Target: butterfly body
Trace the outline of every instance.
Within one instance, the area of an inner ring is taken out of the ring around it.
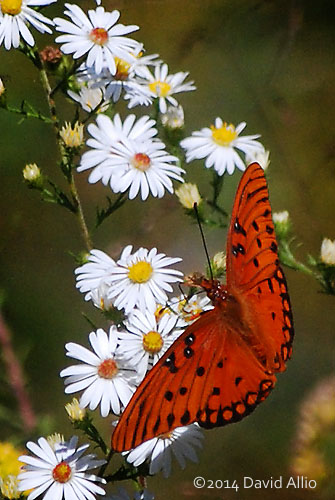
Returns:
[[[285,364],[291,355],[293,335],[293,321],[285,277],[279,265],[276,242],[264,171],[255,163],[248,167],[240,182],[235,199],[227,241],[227,283],[222,285],[219,281],[196,277],[193,283],[202,287],[212,301],[215,308],[202,314],[197,321],[190,325],[146,376],[128,404],[112,437],[112,446],[115,451],[124,451],[133,448],[147,440],[168,432],[177,427],[197,422],[205,428],[221,426],[240,420],[252,412],[270,393],[276,382],[276,373],[285,370]]]

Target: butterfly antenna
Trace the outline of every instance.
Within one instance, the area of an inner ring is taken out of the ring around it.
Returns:
[[[211,263],[208,251],[204,234],[199,214],[197,203],[195,202],[193,206],[196,215],[197,221],[201,236],[203,245],[205,252],[207,260],[210,276],[211,280],[214,280],[213,275]]]

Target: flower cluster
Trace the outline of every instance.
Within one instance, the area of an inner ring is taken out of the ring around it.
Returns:
[[[89,445],[79,446],[76,435],[67,442],[59,434],[48,440],[42,437],[36,443],[28,442],[27,447],[31,454],[20,456],[23,467],[16,492],[30,490],[28,500],[42,496],[46,498],[91,500],[97,495],[104,495],[104,470],[109,465],[108,448],[94,426],[89,411],[99,409],[103,418],[113,415],[114,422],[123,412],[139,384],[174,342],[199,315],[213,307],[207,297],[176,295],[174,287],[183,280],[183,273],[174,267],[183,260],[178,257],[170,257],[154,248],[139,248],[134,251],[132,245],[125,246],[117,258],[93,247],[74,180],[74,172],[87,172],[90,185],[100,182],[118,196],[114,202],[108,195],[108,208],[97,209],[97,225],[114,212],[126,201],[138,197],[144,202],[151,196],[159,199],[174,191],[189,215],[195,204],[204,206],[206,202],[195,184],[184,183],[185,163],[203,159],[206,168],[213,168],[215,178],[212,208],[222,215],[226,212],[217,205],[224,173],[233,174],[235,169],[244,170],[249,162],[258,161],[265,170],[269,163],[269,154],[258,140],[260,135],[242,135],[246,122],[235,126],[217,117],[213,124],[184,138],[184,112],[175,95],[197,89],[186,71],[171,73],[168,65],[156,54],[146,54],[143,43],[132,38],[139,26],[121,24],[119,10],[106,10],[99,0],[86,11],[78,5],[66,2],[62,16],[49,19],[39,12],[56,0],[0,0],[0,42],[7,50],[20,47],[39,69],[45,71],[44,78],[56,79],[51,94],[49,82],[47,92],[53,120],[44,116],[32,107],[20,109],[27,116],[33,116],[55,125],[61,158],[61,169],[70,187],[69,196],[44,174],[36,164],[26,165],[23,173],[26,184],[31,188],[39,190],[45,200],[55,202],[79,216],[88,253],[75,270],[76,286],[88,301],[103,312],[104,320],[113,321],[103,328],[95,327],[88,335],[88,346],[70,342],[66,343],[66,356],[77,362],[60,371],[65,384],[65,394],[81,394],[65,407],[74,427],[85,431],[103,452],[107,462],[85,452]],[[176,428],[167,434],[156,437],[125,453],[128,471],[138,467],[154,475],[161,471],[166,478],[170,473],[173,456],[184,469],[186,460],[197,461],[196,448],[201,447],[203,435],[197,423]],[[56,92],[62,92],[75,111],[72,119],[61,126],[56,113]],[[29,27],[43,33],[56,32],[55,42],[59,47],[47,47],[39,54]],[[152,108],[147,114],[121,116],[113,107],[122,98],[127,109]],[[225,271],[225,257],[221,252],[212,259],[214,276],[222,276]],[[151,495],[142,484],[142,490],[133,498],[152,499]],[[1,104],[5,104],[6,94],[3,86]],[[214,223],[201,215],[203,222]],[[97,475],[88,471],[99,468]],[[121,491],[119,498],[128,496]]]

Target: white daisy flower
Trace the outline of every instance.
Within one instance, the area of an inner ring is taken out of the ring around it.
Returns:
[[[153,312],[156,310],[156,303],[166,304],[167,298],[166,292],[172,292],[171,283],[182,281],[183,273],[177,270],[169,269],[166,267],[181,261],[181,258],[171,258],[162,253],[158,253],[156,248],[149,250],[140,247],[133,255],[131,245],[124,248],[111,277],[111,288],[108,296],[114,300],[114,306],[120,309],[124,308],[126,315],[137,306],[142,311],[148,309]]]
[[[181,92],[194,90],[197,88],[193,85],[193,81],[183,83],[185,79],[189,74],[188,72],[180,72],[170,75],[168,73],[168,64],[156,65],[153,75],[148,68],[144,68],[141,72],[141,77],[138,81],[138,85],[134,87],[126,94],[125,99],[129,99],[129,109],[137,105],[148,105],[152,103],[153,99],[159,99],[159,108],[161,113],[166,113],[167,109],[167,101],[174,106],[178,106],[178,101],[171,95]]]
[[[81,293],[86,293],[85,297],[85,301],[92,300],[92,293],[101,287],[102,287],[101,291],[102,293],[104,283],[106,286],[110,283],[109,279],[116,264],[114,260],[101,250],[92,249],[88,257],[88,262],[81,266],[75,269],[76,281],[76,288],[79,288]]]
[[[79,92],[75,92],[70,90],[69,89],[67,93],[71,99],[79,103],[83,110],[89,113],[93,111],[93,110],[98,113],[104,112],[108,109],[109,105],[109,99],[105,95],[104,88],[93,88],[92,86],[83,84]]]
[[[81,163],[77,170],[82,171],[93,168],[88,180],[91,184],[100,180],[106,185],[110,182],[112,165],[111,160],[113,147],[117,141],[118,143],[125,137],[131,140],[145,141],[157,134],[157,130],[153,127],[156,122],[145,115],[136,121],[136,116],[133,114],[127,116],[123,123],[118,113],[112,119],[104,115],[99,115],[96,120],[96,124],[92,123],[86,128],[92,137],[87,141],[87,145],[92,149],[82,154]]]
[[[165,145],[162,142],[149,140],[144,142],[140,141],[129,141],[125,138],[120,142],[115,144],[113,148],[113,152],[110,158],[109,167],[102,168],[105,180],[108,174],[107,169],[110,173],[110,178],[109,182],[112,189],[115,193],[129,191],[129,199],[134,199],[140,193],[142,201],[146,200],[150,194],[155,197],[162,198],[166,190],[171,193],[174,193],[172,179],[183,182],[181,175],[186,172],[172,162],[179,162],[178,157],[168,154],[165,149]]]
[[[94,483],[99,482],[105,484],[105,480],[100,478],[88,471],[104,464],[106,460],[97,460],[94,454],[83,455],[90,444],[85,444],[77,448],[78,440],[78,436],[74,436],[67,442],[61,442],[53,446],[49,444],[47,440],[42,437],[38,439],[38,445],[30,440],[26,445],[29,450],[35,456],[29,455],[19,456],[19,460],[24,463],[23,472],[19,474],[19,491],[33,490],[28,496],[28,500],[39,498],[58,500],[64,499],[69,500],[79,499],[84,500],[93,500],[96,495],[105,495],[104,489]],[[45,492],[44,497],[40,496]]]
[[[149,473],[153,475],[161,471],[166,479],[170,475],[171,469],[172,456],[174,455],[183,470],[186,465],[186,458],[197,464],[198,461],[194,446],[201,448],[202,444],[201,441],[204,437],[199,425],[196,423],[183,427],[177,427],[172,431],[159,437],[146,441],[129,452],[122,453],[126,456],[127,461],[137,467],[145,461],[150,459],[150,464]]]
[[[120,99],[123,90],[130,91],[137,81],[135,77],[143,75],[143,68],[147,68],[147,66],[154,66],[162,62],[158,59],[158,54],[148,55],[143,55],[143,44],[138,44],[138,48],[132,54],[134,57],[133,63],[115,56],[116,72],[113,76],[106,66],[102,70],[99,74],[96,73],[93,66],[89,68],[83,63],[79,68],[76,75],[79,81],[88,82],[95,88],[101,88],[105,95],[106,99],[111,100],[115,103]]]
[[[174,314],[163,315],[158,322],[154,312],[148,311],[143,312],[139,310],[135,310],[124,323],[128,331],[119,331],[118,336],[119,343],[118,352],[123,358],[135,366],[138,371],[142,379],[148,370],[158,361],[175,340],[184,330],[176,327],[178,316]]]
[[[82,362],[82,364],[73,365],[61,371],[60,376],[65,378],[65,393],[70,394],[75,392],[84,390],[80,400],[80,405],[84,408],[88,406],[91,410],[95,410],[100,403],[101,416],[106,417],[111,411],[115,414],[120,414],[122,407],[126,406],[136,388],[137,379],[137,375],[134,369],[130,368],[116,353],[117,343],[117,329],[113,324],[109,331],[109,335],[102,329],[90,333],[89,340],[94,352],[82,346],[75,343],[69,343],[65,346],[67,350],[66,355]]]
[[[146,200],[150,193],[155,197],[162,198],[166,190],[173,194],[173,186],[171,178],[183,183],[181,175],[185,171],[173,163],[178,161],[177,157],[169,154],[164,150],[165,146],[161,141],[151,139],[157,132],[154,121],[147,116],[143,116],[135,122],[135,115],[129,115],[122,124],[120,117],[117,113],[113,120],[103,115],[97,116],[96,124],[90,124],[87,129],[94,139],[89,139],[86,144],[93,149],[84,153],[77,171],[82,171],[93,168],[88,180],[91,184],[101,180],[105,185],[109,184],[112,190],[117,193],[129,190],[129,198],[133,200],[140,191],[142,200]]]
[[[210,310],[214,307],[210,299],[206,296],[201,296],[196,294],[188,298],[183,295],[171,298],[169,301],[169,307],[179,318],[177,326],[186,326],[192,323],[197,320],[202,312]]]
[[[235,166],[244,172],[245,164],[235,149],[239,150],[246,154],[251,154],[257,151],[264,151],[262,144],[256,140],[261,135],[239,136],[246,126],[245,122],[240,123],[236,128],[231,124],[224,123],[220,118],[216,118],[215,124],[208,128],[204,128],[199,131],[193,132],[191,137],[182,140],[180,144],[186,151],[186,161],[189,162],[195,159],[201,159],[206,158],[205,165],[206,168],[214,167],[219,175],[223,175],[227,171],[229,175],[234,172]]]
[[[33,46],[35,42],[34,39],[27,26],[29,24],[42,33],[52,33],[51,29],[46,25],[53,25],[53,22],[39,12],[31,8],[32,7],[44,6],[55,2],[57,0],[0,0],[0,46],[3,42],[5,47],[8,51],[13,47],[18,48],[21,36],[28,45]]]
[[[124,26],[116,23],[120,16],[120,12],[116,10],[109,12],[105,12],[104,8],[100,6],[93,10],[88,10],[88,16],[78,5],[65,3],[67,10],[63,13],[70,18],[72,22],[59,18],[54,19],[57,31],[67,33],[56,38],[56,42],[61,44],[61,50],[66,54],[73,54],[74,60],[87,54],[86,66],[90,67],[94,66],[96,73],[100,74],[104,66],[108,68],[113,76],[116,72],[115,56],[130,62],[134,61],[134,56],[131,54],[138,48],[138,42],[129,38],[124,36],[139,29],[139,27],[135,25]]]

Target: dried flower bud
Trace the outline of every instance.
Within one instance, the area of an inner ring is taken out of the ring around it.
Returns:
[[[175,190],[175,192],[180,202],[185,208],[189,209],[193,209],[194,203],[200,204],[202,200],[196,184],[185,183]]]
[[[50,65],[54,65],[58,64],[62,57],[62,54],[59,48],[57,47],[50,46],[46,46],[40,53],[41,60],[46,63]]]

